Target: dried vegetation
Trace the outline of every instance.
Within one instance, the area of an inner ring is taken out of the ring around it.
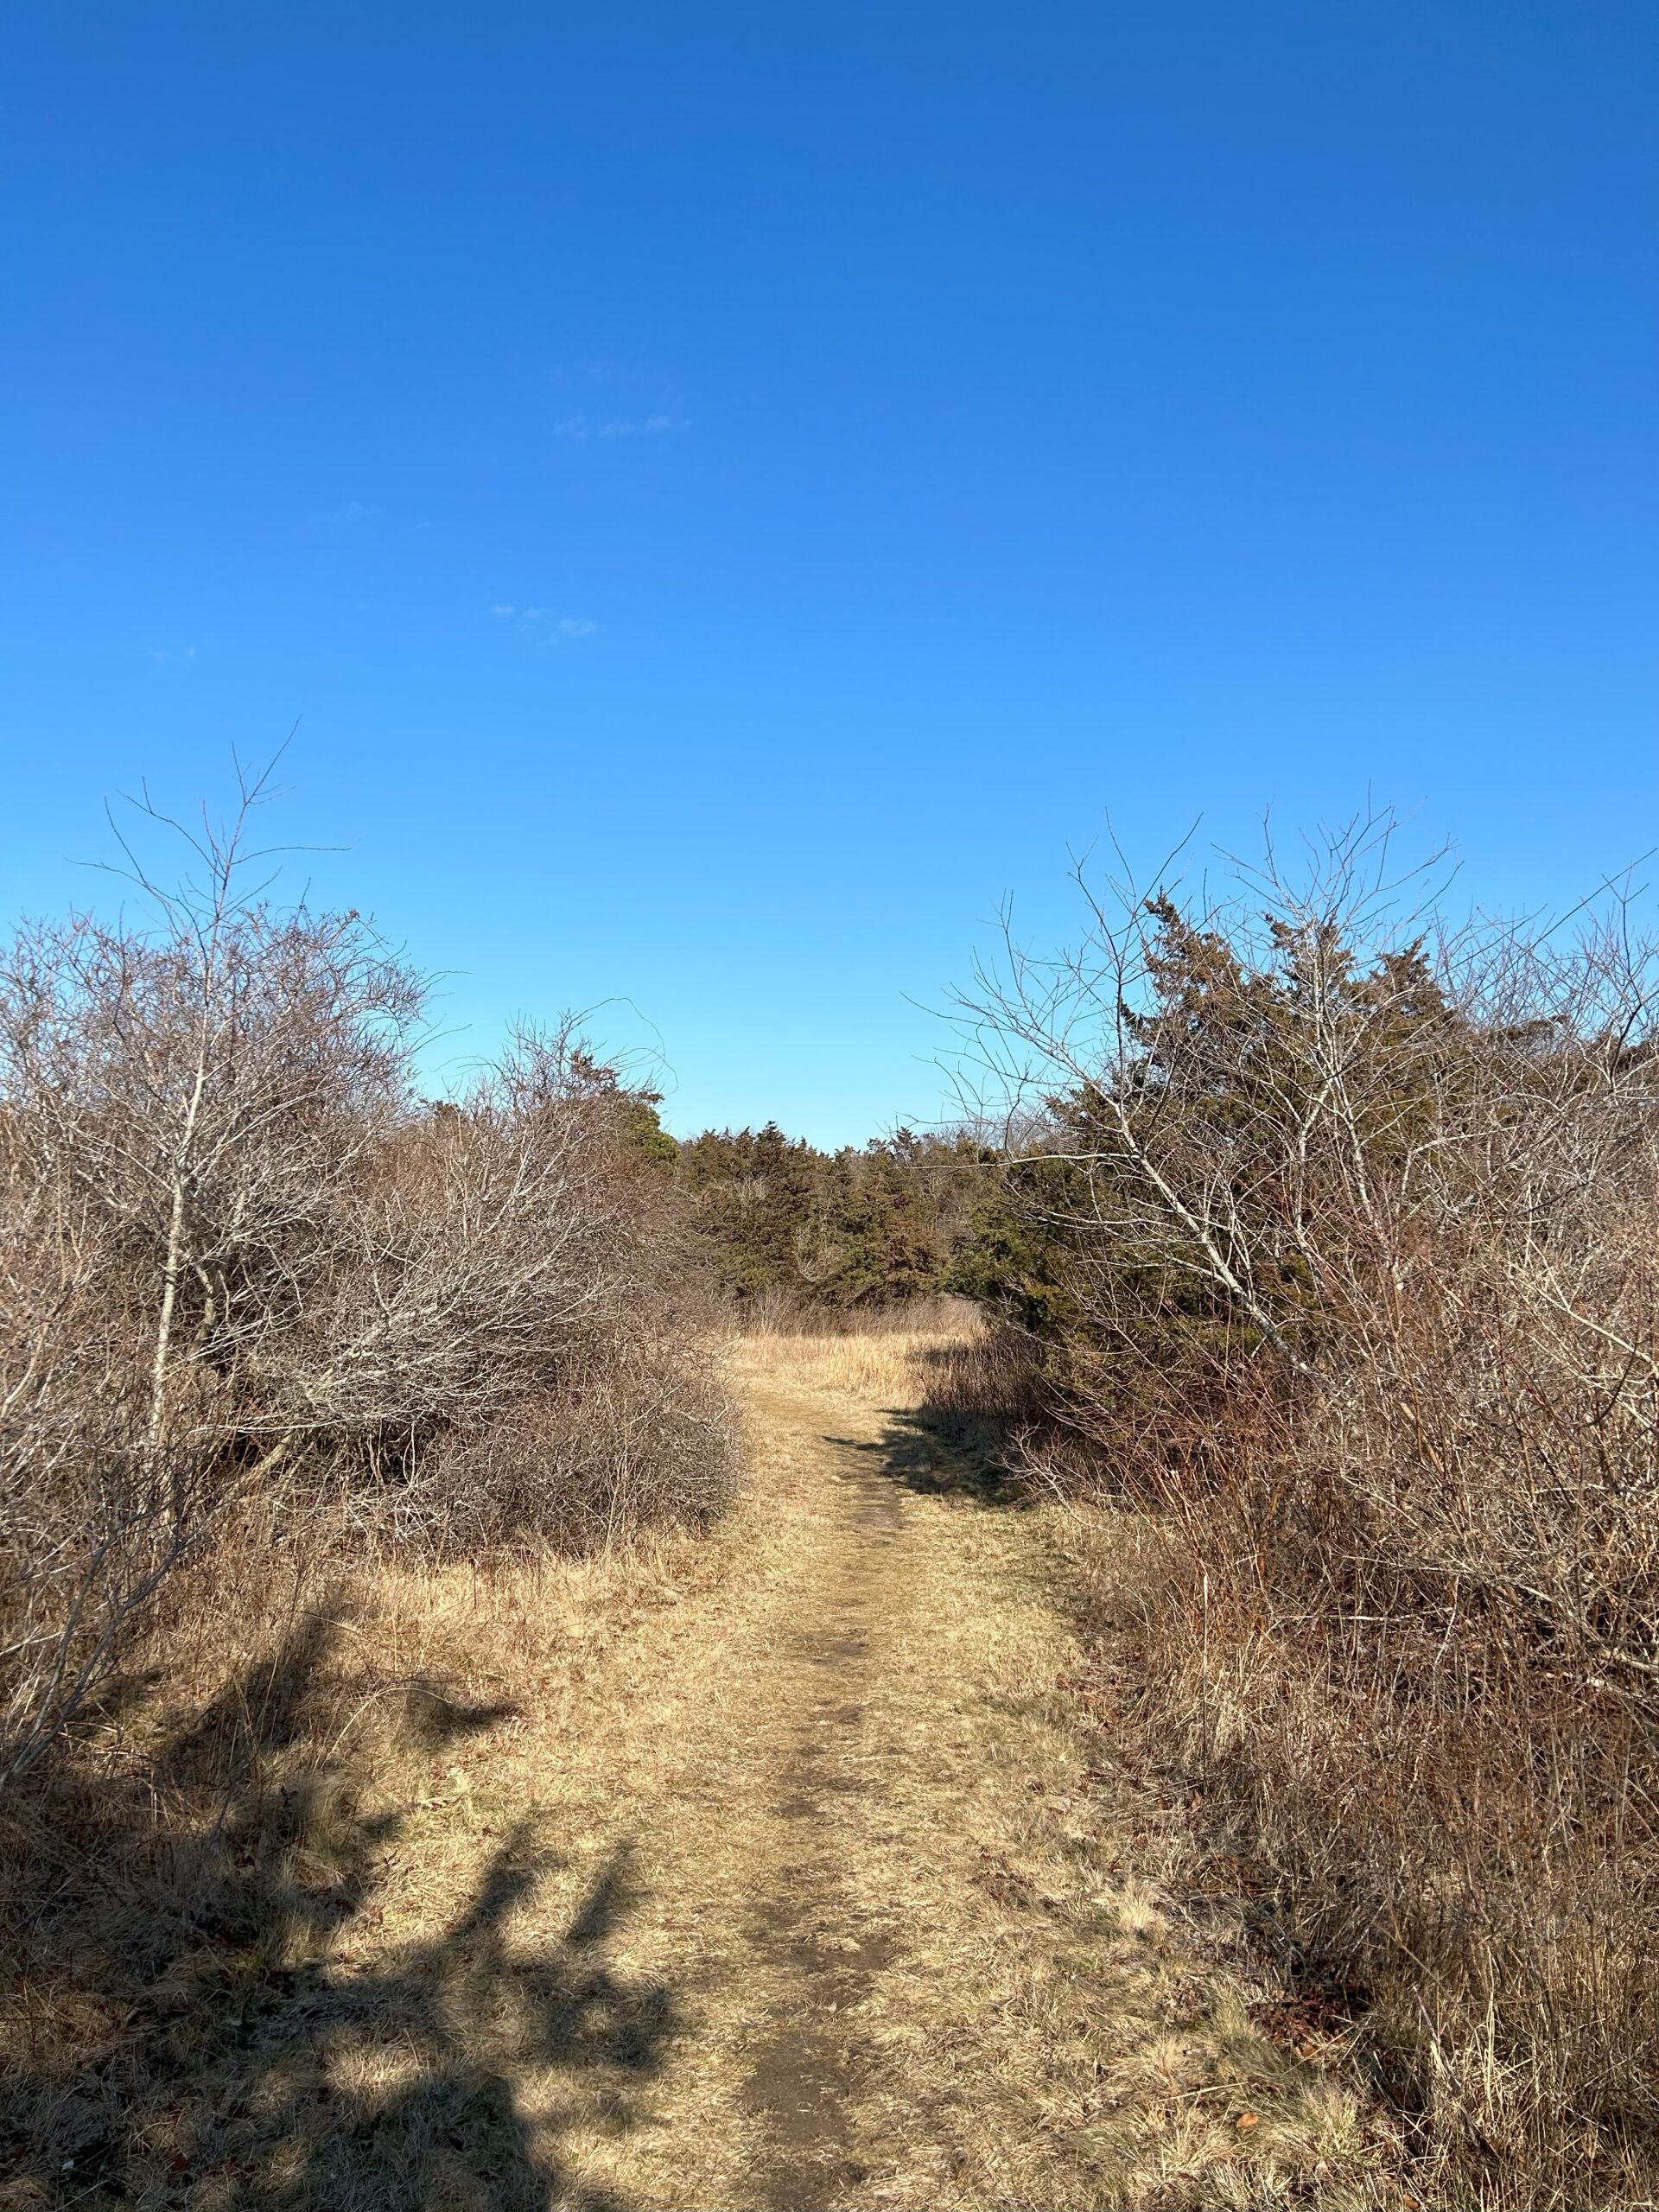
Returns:
[[[0,1775],[19,1777],[98,1697],[185,1561],[212,1548],[232,1580],[366,1543],[462,1558],[503,1548],[590,1543],[652,1519],[706,1519],[730,1492],[730,1423],[698,1344],[704,1322],[685,1286],[667,1179],[637,1139],[639,1101],[570,1037],[524,1035],[460,1103],[425,1107],[412,1085],[423,986],[358,918],[279,910],[242,887],[250,791],[231,830],[193,837],[199,880],[173,892],[142,878],[152,915],[146,928],[81,918],[23,930],[0,966]]]
[[[1515,2206],[1647,2204],[1659,2188],[1659,1897],[1653,1783],[1659,1713],[1659,1363],[1654,1252],[1659,1249],[1659,1102],[1651,956],[1632,943],[1624,916],[1555,938],[1481,926],[1448,932],[1387,887],[1386,836],[1364,827],[1335,840],[1312,883],[1295,889],[1269,868],[1227,906],[1193,908],[1165,893],[1096,902],[1087,944],[1052,965],[1012,957],[979,998],[979,1037],[1014,1091],[1045,1099],[1016,1134],[1014,1179],[1060,1286],[1044,1363],[1052,1426],[1031,1451],[1046,1480],[1129,1496],[1154,1517],[1138,1723],[1143,1739],[1194,1785],[1197,1826],[1244,1889],[1297,2003],[1341,2017],[1360,2057],[1413,2121],[1421,2189],[1439,2201]]]
[[[525,1037],[457,1103],[423,1105],[411,1081],[423,988],[358,918],[281,910],[242,889],[245,821],[194,841],[200,874],[137,929],[84,918],[23,931],[0,966],[0,1897],[15,1964],[3,2004],[14,2203],[669,2202],[690,2170],[713,2203],[781,2189],[777,2087],[810,2044],[837,2112],[811,2139],[851,2202],[1643,2206],[1659,2197],[1659,1833],[1652,1793],[1659,1700],[1659,1133],[1652,963],[1619,914],[1571,939],[1440,925],[1388,887],[1385,833],[1344,834],[1300,889],[1269,870],[1220,906],[1125,892],[1074,957],[987,976],[973,1021],[1011,1116],[1001,1194],[976,1185],[955,1267],[999,1297],[999,1321],[950,1300],[847,1319],[759,1290],[721,1357],[652,1106],[569,1036]],[[768,1491],[701,1544],[734,1485],[726,1376],[745,1394]],[[806,2037],[791,1991],[806,1958],[822,2019]]]
[[[608,1909],[602,1868],[588,1909],[517,1953],[504,1930],[544,1870],[523,1804],[492,1823],[454,1778],[479,1740],[508,1730],[536,1656],[578,1684],[568,1629],[593,1590],[620,1583],[626,1619],[654,1583],[652,1545],[689,1548],[734,1494],[736,1436],[650,1107],[569,1034],[525,1035],[457,1102],[429,1105],[414,1085],[424,987],[358,917],[276,907],[247,878],[253,785],[228,830],[191,832],[192,880],[165,888],[135,862],[143,925],[85,918],[24,929],[0,961],[0,1903],[8,1967],[0,1984],[0,2191],[7,2203],[416,2203],[545,2204],[560,2171],[511,2101],[511,2077],[576,2066],[617,2091],[645,2065],[663,2027],[655,1994],[594,1980],[590,1944]],[[398,1845],[465,1799],[467,1829],[496,1840],[458,1878],[417,1850],[410,1898]],[[558,1603],[543,1602],[541,1576],[564,1559]]]

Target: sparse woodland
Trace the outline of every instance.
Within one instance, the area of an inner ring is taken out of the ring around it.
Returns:
[[[996,1491],[1135,1533],[1096,1633],[1136,1652],[1120,1740],[1181,1804],[1185,1857],[1166,1862],[1170,1900],[1220,1888],[1288,2012],[1334,2032],[1343,2072],[1395,2118],[1395,2190],[1329,2202],[1637,2206],[1659,2195],[1659,1831],[1652,1796],[1659,1703],[1659,1101],[1652,958],[1617,905],[1553,934],[1463,924],[1390,875],[1387,824],[1340,835],[1294,880],[1271,865],[1197,904],[1163,880],[1089,897],[1084,941],[1058,959],[1007,950],[963,1000],[964,1061],[981,1085],[963,1131],[823,1154],[768,1125],[672,1141],[650,1090],[629,1084],[569,1033],[521,1035],[463,1098],[425,1101],[414,1075],[424,988],[359,914],[315,914],[246,887],[248,807],[226,833],[196,832],[189,885],[140,884],[140,918],[29,925],[0,962],[0,1811],[33,1839],[8,1910],[117,1847],[92,1810],[110,1740],[130,1796],[143,1764],[121,1718],[212,1613],[280,1585],[297,1620],[315,1592],[378,1573],[517,1571],[709,1537],[740,1492],[738,1433],[718,1346],[734,1328],[825,1340],[796,1362],[825,1391],[869,1392],[908,1359],[933,1437],[997,1456]],[[862,1356],[849,1343],[944,1297],[975,1301],[982,1325]],[[52,1980],[21,1941],[13,2026]],[[73,1818],[57,1858],[38,1837]]]

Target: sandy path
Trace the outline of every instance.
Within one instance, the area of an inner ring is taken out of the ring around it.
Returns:
[[[756,1551],[737,1548],[723,1599],[722,1677],[702,1712],[684,1709],[678,1782],[660,1773],[636,1808],[639,1863],[678,1904],[652,1954],[684,1994],[683,2034],[666,2061],[652,2125],[621,2145],[611,2171],[620,2202],[728,2212],[819,2212],[828,2207],[990,2208],[1299,2202],[1328,2177],[1330,2202],[1371,2202],[1376,2164],[1352,2097],[1268,2045],[1250,2024],[1243,1992],[1172,1927],[1137,1868],[1122,1815],[1099,1789],[1103,1743],[1075,1694],[1085,1658],[1066,1599],[1065,1529],[1054,1515],[987,1499],[969,1467],[890,1392],[825,1388],[812,1357],[756,1352],[741,1377],[754,1464]]]
[[[892,1913],[874,1915],[850,1892],[847,1877],[859,1820],[883,1794],[885,1754],[870,1726],[873,1684],[891,1661],[892,1630],[917,1597],[917,1534],[890,1473],[863,1456],[864,1440],[829,1440],[819,1434],[823,1406],[772,1395],[760,1402],[762,1431],[776,1452],[780,1432],[821,1469],[830,1513],[789,1630],[779,1650],[768,1735],[763,1865],[751,1917],[752,1972],[784,1990],[770,2011],[749,2064],[745,2098],[764,2132],[760,2202],[779,2212],[817,2212],[840,2201],[862,2175],[853,2149],[853,2109],[871,2053],[861,2046],[860,2027],[880,1975],[903,1950],[903,1934]]]

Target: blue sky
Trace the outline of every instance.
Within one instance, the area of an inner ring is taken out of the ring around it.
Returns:
[[[943,1111],[934,1017],[1005,898],[1039,944],[1067,931],[1066,857],[1112,824],[1133,853],[1160,852],[1196,817],[1218,843],[1352,810],[1372,791],[1459,843],[1469,893],[1499,906],[1560,904],[1656,842],[1659,15],[1648,0],[1404,0],[767,6],[120,5],[84,0],[10,11],[0,134],[5,268],[0,867],[13,909],[105,895],[74,863],[107,852],[101,801],[144,778],[175,803],[224,790],[230,749],[265,755],[302,715],[274,830],[344,849],[296,863],[320,895],[364,906],[444,982],[435,1086],[519,1015],[592,1006],[602,1037],[663,1052],[673,1128],[766,1118],[832,1141]]]

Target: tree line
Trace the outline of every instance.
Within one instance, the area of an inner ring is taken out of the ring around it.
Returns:
[[[758,1129],[708,1131],[677,1147],[676,1178],[685,1205],[688,1230],[715,1284],[740,1311],[819,1311],[850,1315],[944,1294],[976,1295],[976,1258],[995,1199],[995,1150],[969,1135],[919,1135],[905,1128],[860,1147],[822,1151],[768,1123]]]

